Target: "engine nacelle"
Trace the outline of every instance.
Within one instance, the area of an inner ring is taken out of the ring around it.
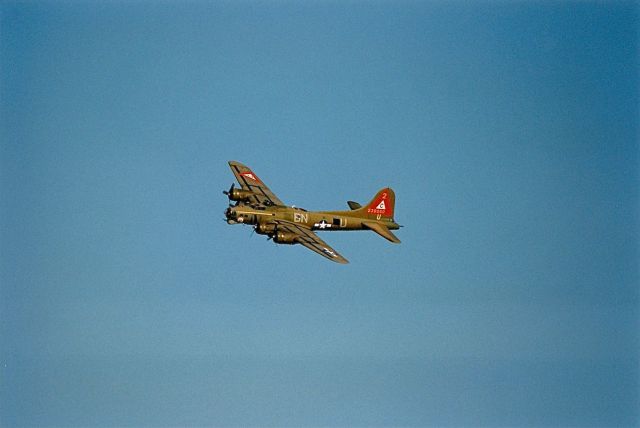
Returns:
[[[279,244],[287,244],[291,245],[296,243],[295,239],[297,238],[297,235],[293,233],[288,232],[276,231],[273,236],[274,243],[275,242]]]
[[[268,224],[260,223],[256,225],[255,230],[257,234],[264,235],[270,235],[275,233],[276,229],[276,225],[274,224]]]
[[[247,190],[235,188],[232,189],[227,194],[229,199],[235,201],[246,201],[250,199],[252,197],[256,194],[248,190]]]

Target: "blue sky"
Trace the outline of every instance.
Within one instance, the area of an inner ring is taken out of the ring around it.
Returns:
[[[630,2],[184,2],[29,2],[0,4],[0,426],[636,426],[639,422],[638,169],[638,6]],[[352,263],[335,265],[303,248],[273,245],[243,226],[229,227],[222,219],[227,200],[220,192],[233,182],[227,160],[248,163],[283,201],[310,209],[342,209],[350,199],[366,203],[383,186],[394,187],[401,245],[392,245],[371,232],[321,235]]]

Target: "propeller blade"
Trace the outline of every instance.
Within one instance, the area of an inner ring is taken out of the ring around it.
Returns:
[[[232,193],[234,189],[235,183],[232,183],[232,184],[229,190],[227,191],[223,190],[223,194],[227,195],[228,196]]]

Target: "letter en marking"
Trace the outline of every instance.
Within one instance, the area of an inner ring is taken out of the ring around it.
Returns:
[[[295,212],[294,215],[294,222],[301,223],[307,223],[308,221],[308,214],[298,213],[300,212]]]

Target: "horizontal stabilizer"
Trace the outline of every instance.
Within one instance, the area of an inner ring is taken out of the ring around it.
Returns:
[[[373,222],[363,222],[362,224],[366,227],[375,232],[386,239],[394,243],[399,243],[401,242],[388,228],[383,225],[379,223]]]
[[[347,203],[351,210],[356,210],[362,207],[358,202],[352,201],[348,201]]]

